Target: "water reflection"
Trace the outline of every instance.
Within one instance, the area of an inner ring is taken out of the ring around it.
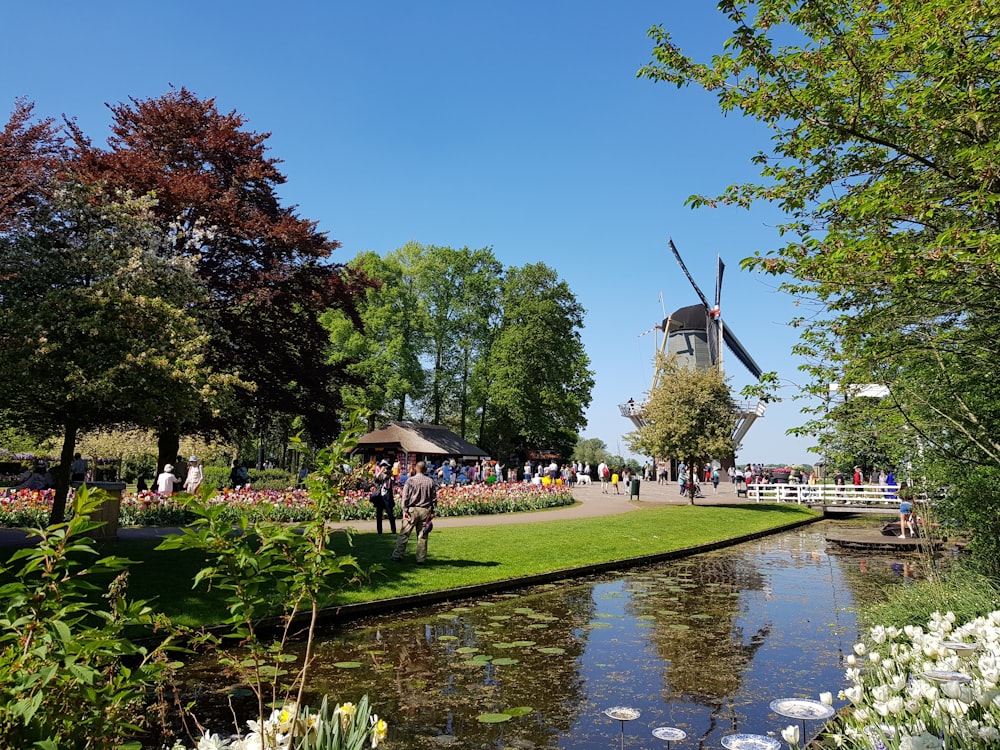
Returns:
[[[624,724],[626,748],[663,748],[651,729],[663,726],[679,727],[689,736],[673,747],[719,747],[722,736],[733,732],[776,733],[789,722],[770,712],[768,703],[777,698],[814,698],[823,690],[837,691],[843,684],[843,661],[857,636],[851,584],[863,577],[859,556],[827,553],[824,540],[826,522],[735,547],[627,574],[538,587],[521,592],[379,618],[327,632],[318,648],[313,685],[316,694],[329,693],[336,701],[355,701],[366,692],[380,715],[390,719],[390,747],[537,748],[606,748],[616,744],[621,726],[603,713],[610,706],[631,706],[641,711],[641,718]],[[502,723],[482,723],[479,716],[518,708],[520,714]]]

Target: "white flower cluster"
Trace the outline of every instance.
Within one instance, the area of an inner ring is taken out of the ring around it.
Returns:
[[[206,731],[192,750],[290,750],[293,735],[298,748],[302,739],[307,741],[304,746],[321,750],[361,750],[352,746],[370,738],[371,748],[376,748],[387,736],[387,724],[374,713],[369,718],[369,725],[364,732],[349,731],[356,714],[356,707],[350,702],[336,706],[331,720],[340,722],[341,732],[324,732],[321,717],[307,708],[300,711],[294,703],[273,711],[270,717],[262,723],[256,720],[247,721],[248,732],[224,738],[219,735]],[[325,746],[320,737],[336,737],[335,746]],[[170,750],[188,750],[187,746],[178,742]],[[352,743],[351,738],[358,738]]]
[[[879,750],[957,750],[994,747],[1000,742],[1000,610],[968,623],[957,626],[954,613],[934,613],[926,628],[909,626],[905,628],[877,627],[870,630],[868,642],[855,644],[845,674],[851,685],[839,694],[853,706],[842,714],[832,737],[839,747]]]

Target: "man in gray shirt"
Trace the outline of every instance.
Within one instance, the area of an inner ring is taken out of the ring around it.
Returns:
[[[406,482],[402,491],[403,520],[396,546],[391,559],[395,562],[401,562],[407,547],[410,534],[416,529],[417,535],[416,562],[423,565],[427,555],[427,532],[429,532],[436,507],[436,487],[433,480],[426,475],[426,464],[422,461],[416,463],[413,475]]]

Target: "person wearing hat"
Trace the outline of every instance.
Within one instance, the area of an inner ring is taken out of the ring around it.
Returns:
[[[396,534],[396,524],[393,491],[393,479],[389,462],[383,458],[375,468],[373,484],[370,499],[375,508],[377,533],[381,535],[383,531],[383,514],[388,518],[391,533]]]
[[[178,479],[173,475],[174,467],[170,463],[163,466],[163,470],[158,476],[156,482],[156,490],[158,494],[168,496],[172,495],[174,491],[175,483]]]
[[[184,484],[184,490],[192,494],[196,493],[202,482],[204,474],[196,456],[189,457],[189,463],[186,478]]]

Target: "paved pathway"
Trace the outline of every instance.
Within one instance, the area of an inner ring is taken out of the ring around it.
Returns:
[[[645,506],[658,505],[683,505],[689,502],[686,497],[681,497],[676,482],[660,485],[654,482],[641,482],[638,500],[632,500],[624,484],[620,484],[620,494],[602,494],[600,483],[574,487],[573,494],[579,502],[573,506],[531,512],[435,518],[436,528],[528,523],[543,521],[599,517],[629,512]],[[727,482],[720,484],[718,494],[714,493],[708,484],[706,497],[695,500],[700,505],[747,503],[747,499],[738,497],[732,485]],[[177,531],[176,527],[124,527],[119,530],[119,539],[134,539],[154,537]],[[0,547],[25,546],[28,542],[28,534],[22,530],[0,528]],[[356,520],[342,523],[337,527],[350,527],[360,532],[375,532],[375,521]]]

